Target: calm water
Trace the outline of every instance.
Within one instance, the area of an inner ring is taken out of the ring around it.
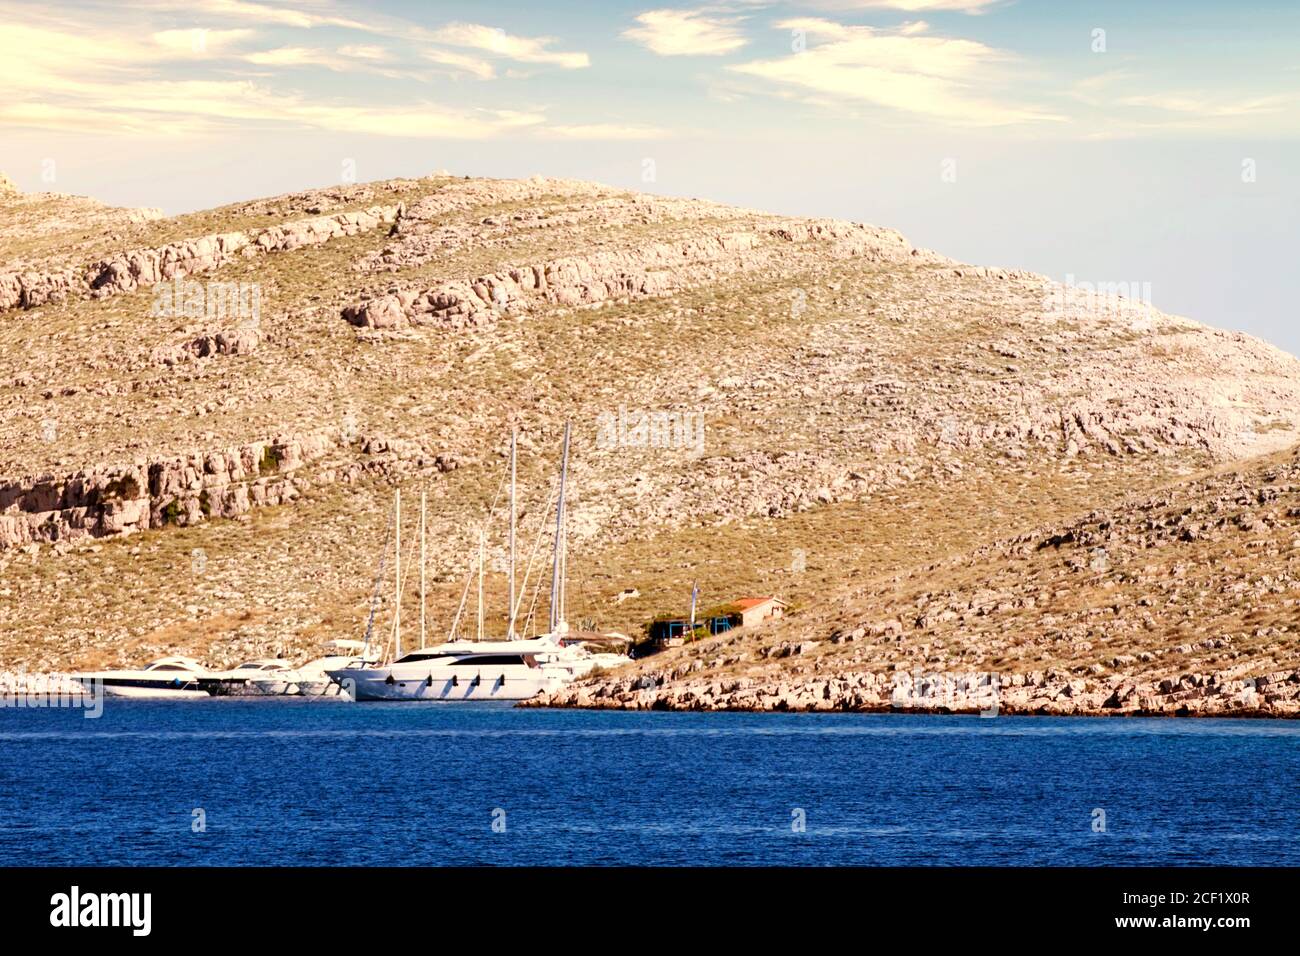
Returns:
[[[101,720],[87,720],[76,710],[0,709],[0,864],[1201,864],[1300,864],[1300,725],[1285,722],[943,717],[911,715],[789,715],[551,712],[490,706],[222,700],[189,703],[111,702]],[[1093,833],[1093,808],[1105,810],[1106,833]],[[206,816],[206,832],[192,832],[196,807]],[[801,809],[807,830],[793,831]]]

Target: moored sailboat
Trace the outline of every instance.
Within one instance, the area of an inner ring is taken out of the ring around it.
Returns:
[[[458,610],[448,642],[400,653],[400,610],[394,613],[394,662],[380,667],[356,667],[329,671],[329,677],[356,700],[522,700],[552,691],[589,672],[598,664],[582,643],[565,641],[569,629],[564,617],[566,562],[566,507],[570,430],[566,423],[556,507],[549,627],[546,633],[533,638],[520,638],[516,632],[522,588],[517,589],[515,541],[516,524],[515,487],[517,444],[512,433],[510,463],[509,611],[506,640],[484,640],[483,560],[484,540],[480,533],[477,564],[478,592],[476,640],[455,639],[461,614]],[[401,599],[401,574],[396,581],[398,606]],[[424,602],[422,573],[421,594],[422,623]]]

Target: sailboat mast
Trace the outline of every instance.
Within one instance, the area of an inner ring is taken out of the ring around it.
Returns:
[[[393,530],[391,522],[386,531],[381,551],[379,564],[372,588],[364,642],[363,655],[368,661],[373,632],[373,626],[377,610],[381,601],[382,581],[386,569],[387,549]]]
[[[509,594],[508,615],[509,621],[507,639],[514,639],[514,612],[516,600],[516,529],[517,519],[516,496],[517,461],[517,429],[512,427],[511,440],[510,463],[510,514],[509,537]]]
[[[426,645],[426,491],[422,487],[420,502],[420,591],[419,595],[420,603],[420,646],[422,650]]]
[[[570,425],[566,422],[563,441],[562,463],[557,508],[556,527],[553,558],[553,575],[550,606],[550,632],[554,634],[559,630],[564,618],[563,595],[564,589],[565,515],[565,496],[570,438]]]
[[[395,584],[394,632],[395,636],[395,659],[401,658],[400,604],[401,592],[401,538],[400,534],[401,522],[401,508],[400,487],[395,492]]]
[[[484,565],[485,531],[481,531],[480,538],[478,560],[478,596],[477,619],[477,639],[481,641],[484,635]]]
[[[473,579],[474,565],[474,558],[471,553],[467,565],[467,572],[464,588],[446,640],[450,641],[455,640],[459,626],[468,598],[470,585]]]

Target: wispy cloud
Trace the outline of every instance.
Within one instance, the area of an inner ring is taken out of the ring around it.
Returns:
[[[281,47],[272,49],[252,52],[245,55],[241,58],[256,65],[273,66],[291,66],[318,65],[333,68],[339,57],[331,50],[296,47]]]
[[[135,4],[137,9],[180,10],[192,15],[202,15],[205,19],[218,18],[246,22],[302,28],[329,26],[366,31],[374,29],[367,21],[328,12],[316,12],[241,0],[144,0]]]
[[[1300,123],[1300,93],[1263,94],[1253,91],[1220,89],[1212,91],[1181,86],[1171,87],[1157,78],[1142,75],[1131,69],[1115,69],[1078,80],[1070,89],[1070,96],[1088,109],[1077,119],[1085,137],[1091,139],[1146,135],[1159,132],[1188,133],[1238,132],[1260,128],[1262,120],[1274,131],[1295,130]]]
[[[543,31],[518,27],[518,22],[443,22],[425,8],[383,3],[367,8],[352,0],[138,0],[124,7],[109,0],[71,0],[55,7],[0,0],[0,125],[24,128],[202,134],[273,126],[403,136],[636,140],[672,135],[666,115],[700,128],[704,122],[736,132],[772,128],[794,113],[822,112],[896,126],[1019,127],[1077,139],[1195,132],[1231,136],[1247,132],[1293,136],[1300,127],[1300,95],[1292,90],[1289,53],[1275,42],[1250,76],[1190,69],[1186,52],[1054,58],[1039,18],[1016,21],[1022,5],[1006,0],[787,0],[786,9],[855,11],[863,16],[763,16],[778,0],[697,0],[680,9],[647,2],[644,12],[601,11],[603,44],[587,51],[573,40],[574,17],[559,12]],[[701,103],[746,101],[746,108],[705,120],[682,86],[696,83]],[[633,102],[611,103],[614,90],[634,81],[641,91]],[[962,30],[976,13],[987,13],[979,41]],[[565,74],[594,66],[591,84],[578,87]],[[626,58],[629,40],[657,56]],[[937,11],[931,26],[908,11]],[[681,57],[700,58],[683,73]]]
[[[590,66],[590,57],[584,52],[565,52],[548,49],[556,40],[550,37],[529,38],[510,34],[498,28],[468,23],[453,23],[431,31],[428,35],[433,41],[448,45],[473,49],[519,62],[559,66],[566,69],[578,69]]]
[[[282,68],[321,68],[336,72],[354,72],[367,73],[396,79],[419,80],[424,78],[412,71],[396,69],[388,65],[393,58],[383,47],[371,45],[345,45],[335,48],[307,47],[279,47],[237,54],[238,59],[256,66]]]
[[[248,80],[159,78],[157,66],[195,55],[172,35],[140,37],[49,26],[12,25],[0,33],[0,84],[8,94],[0,104],[0,125],[64,129],[126,131],[167,136],[207,132],[235,125],[261,127],[313,128],[386,136],[483,138],[543,124],[545,117],[542,113],[459,108],[426,101],[393,105],[355,104],[272,88]],[[337,50],[279,48],[242,55],[242,59],[274,66],[314,63],[363,63],[373,61],[373,49],[351,58]]]
[[[196,9],[215,25],[207,29],[175,27],[176,18],[155,11],[180,9],[174,0],[143,0],[155,14],[142,20],[115,16],[115,11],[92,7],[73,18],[50,11],[20,17],[9,3],[0,0],[0,14],[10,25],[0,32],[0,126],[87,131],[115,131],[164,136],[197,135],[235,128],[307,128],[386,136],[476,139],[523,132],[533,136],[549,119],[541,109],[500,109],[472,103],[459,105],[412,93],[411,80],[425,84],[440,72],[491,80],[499,74],[493,61],[577,70],[590,64],[587,54],[557,48],[554,38],[517,36],[495,27],[458,22],[434,29],[377,16],[366,25],[322,3],[308,11],[229,0],[202,0]],[[323,92],[337,90],[314,79],[312,71],[369,74],[408,82],[393,98],[377,102],[370,96],[355,101]],[[555,136],[626,139],[656,132],[630,124],[584,124],[580,110]],[[170,29],[140,30],[150,20]],[[292,42],[296,38],[330,42]]]
[[[780,21],[775,26],[803,39],[803,45],[786,56],[730,66],[734,72],[763,79],[782,91],[802,93],[821,102],[868,105],[963,125],[990,126],[1058,120],[1062,117],[1038,106],[1017,102],[1003,91],[1007,84],[1001,72],[1014,61],[1011,55],[973,40],[932,35],[928,24],[919,21],[888,29],[842,24],[821,18],[802,18]]]
[[[1287,97],[1279,95],[1258,97],[1243,100],[1195,91],[1162,94],[1158,93],[1123,97],[1117,102],[1121,105],[1156,110],[1168,113],[1188,114],[1207,118],[1236,117],[1278,113],[1284,110],[1288,101]]]
[[[356,44],[352,45],[346,45],[338,48],[339,54],[346,57],[360,60],[387,61],[392,59],[392,54],[384,47],[376,45],[369,45]]]
[[[541,138],[579,140],[634,140],[657,139],[671,135],[670,131],[658,127],[604,123],[570,125],[549,125],[537,132]]]
[[[154,43],[176,55],[189,56],[220,52],[247,42],[257,35],[254,29],[171,29],[154,32],[151,36]]]
[[[867,10],[894,10],[909,13],[922,13],[942,11],[956,11],[971,14],[981,13],[993,7],[1004,4],[1008,0],[808,0],[807,4],[820,10],[837,12]]]
[[[447,68],[446,72],[455,75],[466,74],[480,79],[487,80],[494,78],[496,74],[495,68],[491,62],[483,58],[447,50],[433,49],[425,49],[419,54],[423,59]]]
[[[642,13],[635,17],[638,26],[625,30],[622,35],[643,45],[661,56],[713,56],[729,54],[745,46],[748,41],[740,28],[740,19],[736,17],[712,15],[702,10],[657,9]]]

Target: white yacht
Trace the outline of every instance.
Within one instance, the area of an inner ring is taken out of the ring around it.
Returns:
[[[242,696],[255,695],[259,692],[254,682],[270,679],[282,679],[295,671],[292,663],[281,658],[274,659],[259,659],[243,663],[231,670],[209,673],[199,681],[205,691],[214,696]]]
[[[458,609],[449,641],[401,654],[400,615],[395,611],[393,633],[396,659],[388,665],[329,669],[329,678],[353,699],[364,701],[393,700],[523,700],[557,689],[592,672],[597,667],[626,662],[626,656],[592,653],[578,635],[571,635],[565,622],[566,536],[565,488],[567,479],[570,430],[566,424],[556,510],[548,633],[527,640],[516,636],[516,625],[524,588],[515,589],[515,486],[516,440],[512,433],[510,461],[509,622],[506,640],[483,640],[483,541],[480,537],[479,560],[478,640],[455,639],[461,613]],[[401,607],[400,538],[400,496],[395,509],[398,541],[395,609]],[[420,602],[422,614],[424,602],[422,565]],[[461,609],[470,586],[467,578]]]
[[[568,649],[544,637],[529,640],[499,641],[451,641],[412,651],[391,664],[377,667],[343,668],[328,672],[330,678],[355,700],[367,701],[388,700],[522,700],[559,688],[571,678],[571,670],[555,664],[555,658],[568,656]]]
[[[180,656],[172,656],[156,660],[137,670],[116,670],[73,674],[68,676],[90,690],[100,687],[106,696],[143,698],[187,699],[210,696],[199,683],[209,677],[209,672],[195,660]]]
[[[618,632],[599,633],[587,631],[571,631],[561,627],[560,641],[565,653],[555,660],[555,664],[569,669],[574,680],[586,677],[598,669],[607,670],[631,662],[626,650],[632,643],[628,637]]]
[[[323,645],[330,652],[289,671],[254,678],[250,683],[257,694],[272,696],[298,695],[303,696],[322,696],[341,693],[341,687],[330,679],[329,671],[353,668],[375,663],[377,655],[369,651],[365,642],[353,640],[331,640]]]

